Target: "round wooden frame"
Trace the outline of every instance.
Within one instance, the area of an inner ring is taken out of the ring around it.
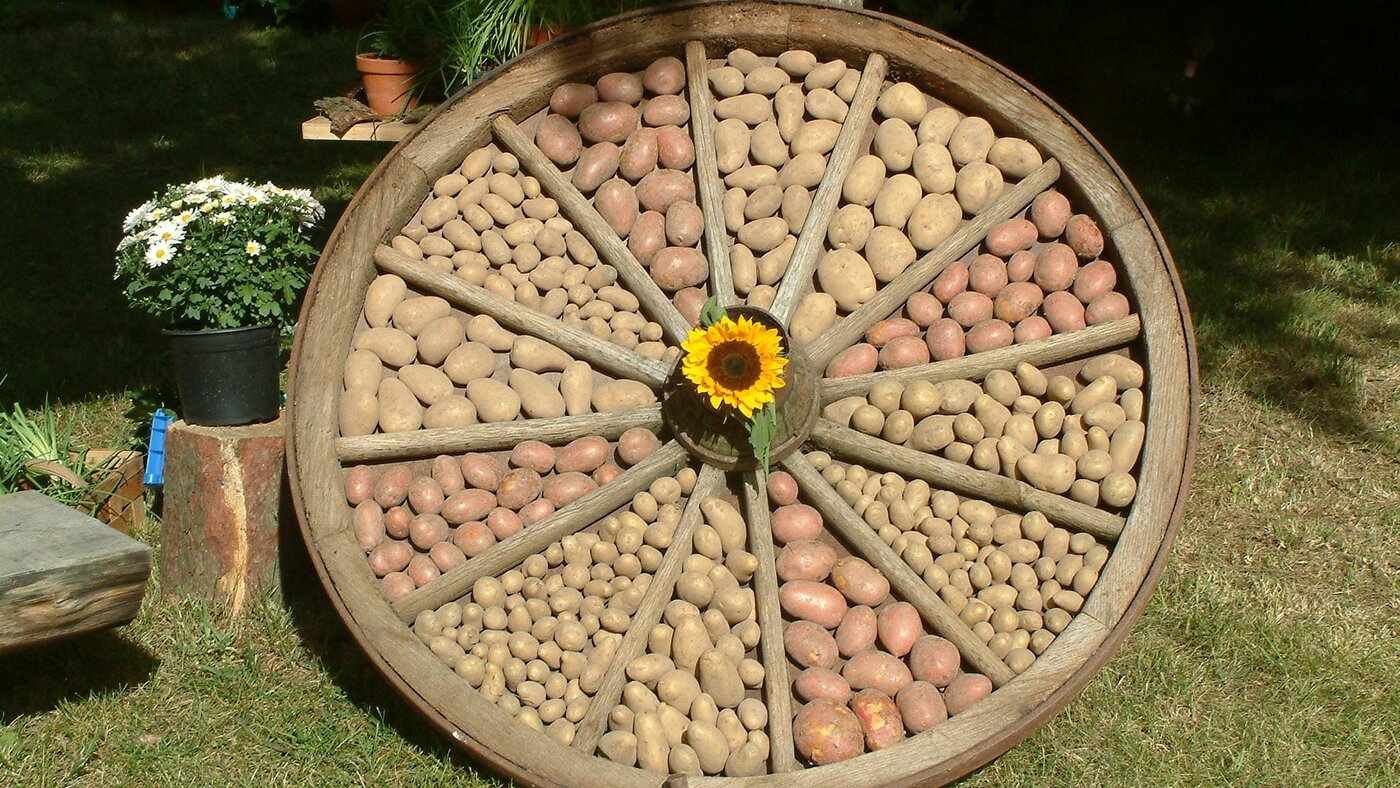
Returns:
[[[634,69],[663,54],[683,57],[687,41],[698,41],[715,51],[741,45],[763,53],[802,47],[859,64],[876,52],[888,59],[890,76],[915,83],[966,112],[984,116],[999,130],[1028,138],[1061,166],[1058,188],[1098,220],[1109,248],[1120,262],[1141,327],[1133,348],[1147,370],[1146,440],[1139,473],[1139,493],[1099,583],[1071,624],[1029,670],[970,709],[907,744],[834,765],[748,779],[709,777],[695,781],[703,784],[792,785],[944,783],[983,765],[1026,737],[1072,699],[1115,652],[1152,594],[1181,517],[1195,445],[1198,384],[1190,318],[1175,267],[1158,228],[1127,178],[1100,145],[1064,111],[1020,78],[966,47],[917,25],[872,12],[795,2],[743,2],[675,5],[617,17],[564,36],[486,75],[440,107],[384,159],[350,204],[328,242],[307,296],[292,363],[288,417],[288,465],[297,515],[313,561],[336,609],[361,648],[395,689],[452,742],[494,769],[524,783],[548,785],[657,785],[662,777],[584,754],[530,730],[484,699],[427,650],[382,597],[354,537],[340,482],[335,423],[343,365],[369,283],[377,272],[373,253],[415,213],[436,178],[458,166],[467,152],[491,141],[494,113],[519,122],[544,106],[554,86],[615,70]]]

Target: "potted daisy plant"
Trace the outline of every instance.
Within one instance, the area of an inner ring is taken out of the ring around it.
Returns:
[[[318,251],[308,240],[308,230],[325,215],[322,206],[305,190],[287,190],[268,183],[257,185],[215,177],[171,187],[130,212],[123,225],[123,237],[116,250],[116,279],[124,284],[126,298],[135,306],[167,321],[183,417],[190,423],[217,426],[275,420],[279,411],[278,362],[279,337],[290,335],[297,316],[292,308],[308,282]]]

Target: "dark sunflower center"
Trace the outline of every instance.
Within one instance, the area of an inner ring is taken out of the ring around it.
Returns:
[[[709,375],[722,386],[731,390],[741,390],[749,388],[758,381],[761,371],[761,363],[757,352],[750,344],[736,340],[729,340],[716,345],[709,354],[707,368]]]

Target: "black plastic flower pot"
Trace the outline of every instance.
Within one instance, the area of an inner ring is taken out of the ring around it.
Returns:
[[[182,417],[187,423],[206,426],[232,426],[276,420],[279,412],[278,361],[278,333],[272,325],[243,328],[191,331],[168,329],[163,332],[170,339]]]

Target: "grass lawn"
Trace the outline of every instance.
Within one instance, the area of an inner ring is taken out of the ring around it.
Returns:
[[[987,21],[969,20],[963,37],[1037,83],[1085,122],[1130,173],[1162,227],[1188,291],[1199,343],[1203,389],[1199,451],[1188,509],[1156,596],[1120,652],[1073,703],[1022,744],[966,780],[967,785],[1195,784],[1390,785],[1400,783],[1400,299],[1400,169],[1391,99],[1350,82],[1292,80],[1328,55],[1339,74],[1360,54],[1300,25],[1318,48],[1269,55],[1228,16],[1213,18],[1214,47],[1201,49],[1201,85],[1178,77],[1200,35],[1124,17],[1076,40],[1083,56],[1072,65],[1030,51],[1026,32],[1001,35]],[[296,128],[314,98],[337,92],[349,78],[354,34],[268,30],[202,15],[154,17],[102,3],[23,0],[0,10],[0,73],[10,78],[0,100],[0,304],[0,399],[37,407],[49,396],[84,438],[109,443],[133,434],[132,394],[169,384],[159,326],[127,310],[110,276],[121,216],[164,184],[219,172],[313,189],[335,217],[386,149],[381,146],[301,142]],[[289,605],[267,604],[235,623],[199,604],[162,600],[154,584],[138,621],[126,628],[0,658],[0,785],[129,784],[494,784],[492,776],[457,755],[390,692],[353,646],[300,556],[290,556]],[[1134,68],[1117,67],[1146,29],[1181,45],[1143,43]],[[1244,74],[1263,69],[1241,88],[1225,76]]]

